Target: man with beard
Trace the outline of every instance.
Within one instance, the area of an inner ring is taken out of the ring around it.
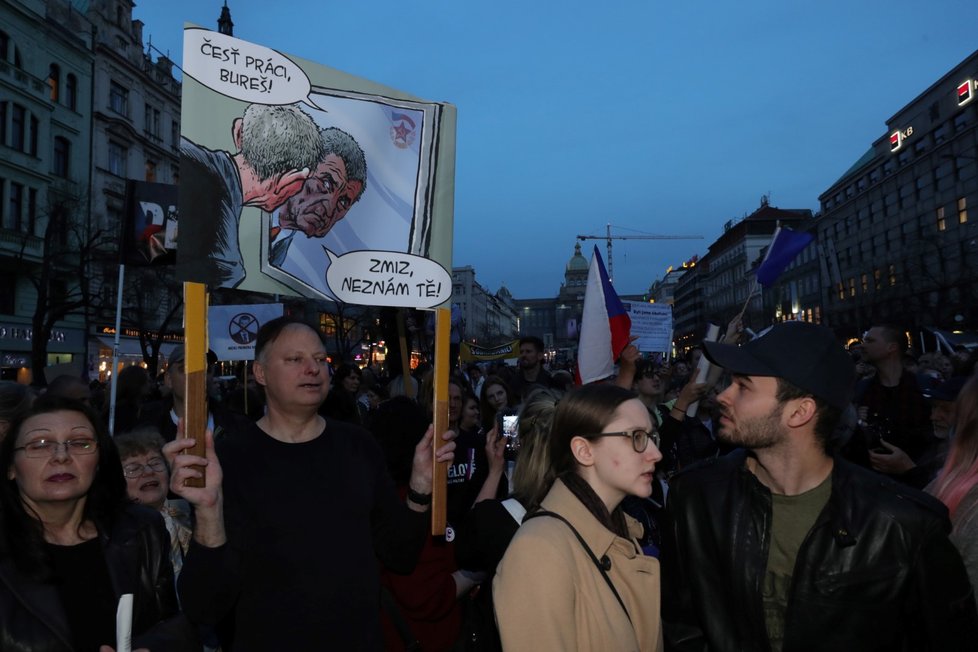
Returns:
[[[668,649],[725,651],[886,650],[971,650],[978,635],[978,611],[962,561],[946,535],[950,529],[946,509],[933,498],[827,454],[827,442],[850,398],[854,375],[853,361],[827,328],[803,322],[788,322],[774,326],[767,334],[740,347],[706,342],[705,356],[731,373],[733,382],[717,399],[720,406],[719,438],[740,449],[677,474],[672,480],[667,507],[669,521],[663,543],[663,619]]]
[[[553,382],[549,373],[543,368],[544,352],[544,342],[538,337],[530,336],[520,338],[519,345],[518,371],[512,384],[512,388],[515,394],[519,396],[520,402],[524,402],[533,390],[541,388],[548,389],[553,387]]]
[[[342,219],[363,194],[366,186],[367,169],[364,154],[356,140],[348,133],[336,128],[327,128],[320,132],[324,153],[324,157],[296,195],[287,200],[278,214],[278,226],[272,226],[269,259],[275,267],[284,264],[293,236],[300,231],[308,238],[322,238]]]

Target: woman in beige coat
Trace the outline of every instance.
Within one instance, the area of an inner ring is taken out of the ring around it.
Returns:
[[[642,532],[638,523],[623,513],[619,506],[626,494],[647,497],[651,492],[655,463],[663,457],[657,447],[658,437],[648,412],[633,392],[611,385],[592,385],[569,392],[558,405],[551,434],[552,466],[539,511],[527,515],[498,567],[493,586],[495,610],[503,647],[507,652],[583,651],[657,651],[663,649],[659,615],[659,565],[656,559],[643,555],[635,537]]]

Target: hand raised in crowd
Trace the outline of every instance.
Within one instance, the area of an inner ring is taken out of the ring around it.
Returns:
[[[742,315],[738,315],[731,320],[721,341],[728,344],[738,344],[743,336],[744,329]]]
[[[889,452],[878,452],[874,450],[869,450],[869,456],[871,467],[876,471],[888,474],[899,474],[908,471],[916,466],[912,459],[901,449],[881,439],[880,442]]]
[[[164,446],[163,452],[171,468],[170,490],[182,498],[195,507],[196,523],[193,536],[198,542],[210,547],[222,546],[226,539],[223,516],[222,470],[215,451],[212,431],[208,429],[205,433],[205,456],[202,457],[183,452],[195,445],[196,439],[179,437]],[[194,487],[186,486],[187,479],[205,478],[205,487]]]
[[[421,441],[416,445],[412,466],[409,488],[415,492],[424,495],[432,494],[433,472],[432,450],[434,443],[434,426],[430,425]],[[438,448],[435,452],[438,463],[445,462],[451,463],[454,459],[454,455],[456,432],[449,430],[442,433],[441,438],[445,443]],[[417,506],[423,508],[415,511],[427,511],[427,506]],[[413,502],[409,502],[409,506],[415,508]]]
[[[639,338],[636,336],[630,336],[628,345],[623,349],[618,361],[619,368],[614,383],[629,390],[632,386],[637,368],[637,362],[641,355],[641,351],[632,343]]]
[[[501,436],[498,431],[498,426],[494,425],[492,429],[486,434],[486,441],[485,450],[488,462],[489,472],[491,475],[495,471],[502,472],[505,466],[505,437]]]
[[[700,400],[707,391],[709,387],[709,383],[698,383],[691,379],[682,389],[674,404],[672,411],[677,411],[681,413],[685,413],[689,405]]]

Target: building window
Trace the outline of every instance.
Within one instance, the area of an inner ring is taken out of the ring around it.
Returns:
[[[171,123],[171,142],[174,149],[176,149],[179,147],[180,139],[180,126],[178,121],[174,120]]]
[[[69,141],[63,137],[59,136],[54,138],[54,149],[53,172],[56,176],[67,178],[69,173],[70,145]]]
[[[14,103],[12,108],[11,129],[11,139],[10,146],[17,151],[23,152],[26,140],[25,137],[27,117],[26,110],[24,107]]]
[[[65,87],[65,105],[72,110],[76,110],[77,106],[77,80],[74,74],[68,74],[66,78]]]
[[[7,137],[7,124],[8,102],[4,101],[0,103],[0,145],[6,145]]]
[[[30,188],[28,191],[28,217],[27,230],[29,234],[36,235],[37,217],[37,201],[38,191],[34,188]]]
[[[940,206],[937,210],[937,219],[936,223],[938,231],[946,231],[945,208]]]
[[[157,164],[153,161],[147,160],[145,163],[145,181],[150,182],[156,182],[156,172]]]
[[[60,95],[60,67],[56,64],[51,63],[49,70],[49,76],[47,81],[50,91],[50,98],[52,102],[58,102]]]
[[[121,177],[125,177],[127,173],[127,157],[128,153],[125,147],[117,143],[110,141],[108,151],[109,157],[108,166],[111,173]]]
[[[151,136],[158,139],[160,136],[160,111],[148,103],[145,105],[144,122],[144,131]]]
[[[958,219],[958,224],[966,224],[968,221],[967,205],[967,201],[965,197],[957,199]]]
[[[849,297],[856,297],[856,281],[854,277],[850,277],[849,282]]]
[[[23,201],[23,185],[11,182],[10,187],[10,194],[7,215],[4,216],[3,227],[12,230],[19,231],[21,228]]]
[[[29,137],[28,151],[31,155],[36,156],[38,152],[38,144],[40,127],[38,119],[31,115],[29,122],[30,126]]]
[[[128,98],[129,92],[126,88],[115,82],[111,82],[110,87],[110,108],[117,113],[128,116]]]
[[[874,283],[874,287],[877,291],[881,289],[881,274],[878,268],[873,271]]]
[[[888,268],[888,280],[890,288],[896,286],[896,274],[895,265],[890,264]]]
[[[867,294],[868,290],[868,276],[865,272],[861,276],[861,282],[862,292]]]

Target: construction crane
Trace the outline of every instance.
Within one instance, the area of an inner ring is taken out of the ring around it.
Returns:
[[[612,240],[638,239],[661,240],[696,239],[703,239],[703,236],[691,235],[612,235],[610,223],[606,225],[606,235],[578,235],[577,239],[582,241],[595,239],[600,240],[606,240],[607,244],[608,272],[609,280],[613,281]]]

